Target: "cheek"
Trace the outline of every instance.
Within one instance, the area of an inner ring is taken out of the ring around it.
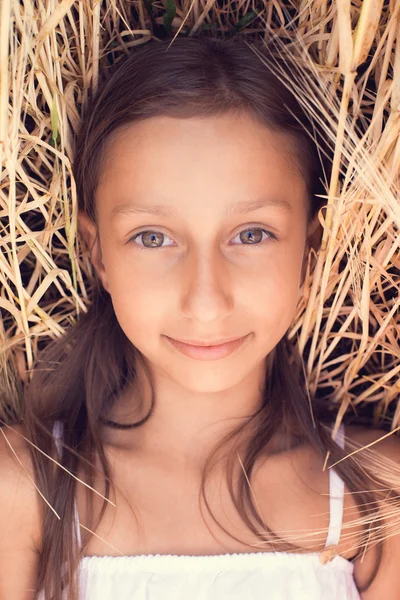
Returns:
[[[264,266],[264,272],[259,271],[257,275],[253,272],[254,277],[242,290],[244,302],[247,306],[253,306],[255,315],[255,321],[260,323],[262,330],[269,335],[274,331],[278,342],[290,326],[294,316],[298,302],[301,279],[301,261],[298,253],[289,253],[285,256],[277,256],[275,260]],[[251,295],[248,290],[252,290]]]
[[[298,286],[295,282],[296,278],[285,278],[285,273],[280,273],[276,277],[268,276],[262,284],[253,289],[254,293],[252,301],[248,301],[249,306],[253,306],[256,312],[259,316],[260,321],[267,322],[272,326],[276,323],[279,328],[279,323],[287,323],[288,327],[294,315],[298,300]]]
[[[152,338],[151,332],[162,331],[163,323],[165,327],[166,317],[163,313],[168,307],[164,282],[160,279],[153,276],[141,277],[132,269],[129,273],[122,273],[120,269],[118,276],[114,271],[110,279],[110,292],[115,313],[118,321],[125,334],[131,342],[139,347],[144,347]]]
[[[253,281],[253,285],[263,294],[269,295],[273,294],[274,296],[278,294],[282,298],[290,300],[294,291],[296,296],[301,282],[301,275],[304,247],[300,240],[296,244],[294,239],[291,243],[280,243],[275,246],[270,248],[267,253],[257,256],[251,261],[247,261],[247,268],[243,269],[243,276]]]

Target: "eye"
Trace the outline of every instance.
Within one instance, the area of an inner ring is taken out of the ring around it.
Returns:
[[[133,241],[141,237],[143,238],[144,244],[139,244],[138,245],[143,247],[143,249],[158,249],[163,246],[156,245],[159,240],[166,237],[169,239],[164,233],[154,230],[147,230],[134,235],[129,241]],[[144,245],[147,243],[151,244],[148,246]]]
[[[159,249],[163,247],[161,244],[157,245],[160,241],[162,243],[163,238],[167,238],[171,240],[166,234],[156,230],[146,230],[134,235],[129,241],[135,241],[141,237],[142,237],[142,244],[137,244],[144,249]],[[238,245],[258,245],[266,239],[262,238],[264,233],[268,238],[277,239],[275,235],[268,230],[258,227],[251,227],[241,231],[234,239],[239,236],[244,243]]]
[[[263,241],[263,234],[267,234],[267,239],[270,238],[277,239],[275,235],[267,230],[259,227],[250,227],[250,228],[242,230],[236,237],[240,236],[241,241],[246,242],[241,245],[259,245],[259,243]]]

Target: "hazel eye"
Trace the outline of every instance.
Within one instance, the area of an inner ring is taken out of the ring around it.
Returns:
[[[235,237],[239,236],[241,241],[245,241],[243,245],[259,245],[259,243],[263,241],[263,234],[267,234],[267,239],[270,238],[276,239],[276,236],[267,230],[257,227],[253,227],[243,230]]]
[[[171,239],[160,231],[152,230],[147,230],[149,231],[144,231],[137,234],[130,239],[136,243],[136,240],[142,237],[143,244],[137,244],[146,249],[156,249],[164,247],[156,244],[162,240],[162,238],[166,238]],[[146,245],[147,242],[151,245]]]

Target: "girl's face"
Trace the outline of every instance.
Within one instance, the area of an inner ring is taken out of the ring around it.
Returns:
[[[108,142],[96,197],[99,232],[98,240],[94,224],[84,215],[80,214],[80,225],[92,250],[92,259],[104,287],[110,293],[117,318],[127,337],[142,354],[154,376],[160,375],[193,392],[216,392],[233,386],[255,371],[264,372],[264,359],[284,335],[291,323],[299,296],[303,262],[307,249],[307,199],[305,183],[299,171],[289,137],[267,130],[247,116],[226,115],[221,117],[180,119],[167,117],[152,118],[130,126],[112,137]],[[249,335],[247,342],[231,355],[215,361],[192,359],[178,352],[165,337],[201,340],[217,340]]]

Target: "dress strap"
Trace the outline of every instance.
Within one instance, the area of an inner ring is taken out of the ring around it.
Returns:
[[[62,456],[62,447],[61,442],[63,431],[64,426],[62,421],[56,420],[53,426],[53,435],[60,459]],[[74,504],[74,524],[76,539],[80,549],[82,544],[81,537],[79,518],[76,501],[75,499]]]
[[[340,537],[342,527],[343,515],[344,485],[344,482],[333,468],[329,468],[329,475],[330,501],[330,519],[328,532],[325,547],[338,544]],[[341,423],[338,430],[335,440],[340,446],[342,448],[344,448],[344,424]]]
[[[82,543],[80,527],[79,515],[78,513],[76,500],[75,499],[74,506],[74,516],[75,532],[76,538],[79,548],[83,547],[82,546]]]
[[[60,457],[62,456],[62,446],[60,440],[62,439],[63,429],[63,425],[62,421],[56,420],[54,423],[53,427],[53,431],[52,431],[57,450]]]

